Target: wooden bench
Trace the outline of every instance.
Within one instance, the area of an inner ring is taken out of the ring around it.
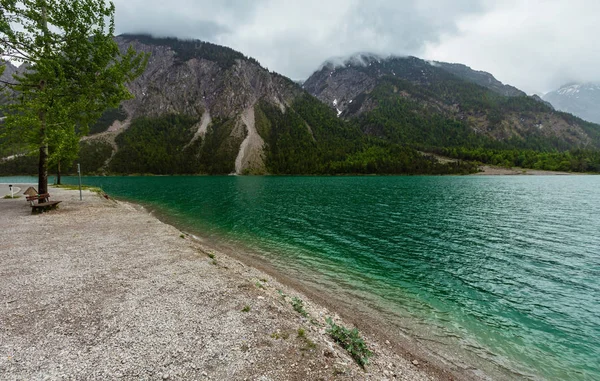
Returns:
[[[61,201],[49,201],[50,196],[48,192],[44,194],[40,194],[31,196],[27,196],[27,200],[32,208],[32,213],[41,212],[48,210],[53,209],[57,207],[57,205],[61,203]],[[36,205],[35,201],[39,201]]]

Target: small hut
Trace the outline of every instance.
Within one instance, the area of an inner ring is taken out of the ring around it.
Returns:
[[[28,188],[28,189],[24,191],[24,194],[27,196],[34,196],[38,194],[37,190],[35,188],[31,187]]]

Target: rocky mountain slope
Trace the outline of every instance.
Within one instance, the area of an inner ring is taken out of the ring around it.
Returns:
[[[543,96],[543,99],[551,103],[556,109],[573,114],[587,121],[600,124],[600,84],[588,83],[571,83],[563,86],[557,90],[548,93]]]
[[[476,170],[476,165],[461,160],[508,164],[546,169],[575,170],[600,170],[600,158],[579,152],[573,157],[564,150],[600,147],[600,127],[554,110],[537,98],[525,96],[515,88],[503,84],[487,73],[474,71],[463,65],[428,62],[412,57],[383,59],[373,55],[357,55],[345,61],[325,64],[302,85],[262,67],[257,61],[229,48],[195,40],[184,41],[172,38],[155,38],[145,35],[121,35],[115,39],[122,51],[131,46],[138,51],[150,53],[148,68],[129,87],[135,98],[107,111],[81,143],[79,161],[86,172],[124,174],[266,174],[410,173],[419,174],[467,173]],[[34,173],[35,159],[0,161],[0,174]],[[443,154],[460,160],[443,161],[423,152]],[[18,154],[14,149],[0,157]]]
[[[474,71],[463,65],[429,62],[413,57],[390,57],[384,59],[375,55],[362,54],[340,62],[327,62],[304,83],[304,88],[336,111],[340,117],[349,120],[357,120],[363,131],[369,134],[398,141],[435,146],[491,141],[503,143],[506,148],[563,149],[600,147],[600,126],[590,124],[566,114],[556,112],[538,97],[529,97],[514,87],[504,85],[487,73]]]
[[[13,94],[5,87],[5,82],[10,82],[10,83],[14,82],[13,75],[20,72],[20,68],[14,65],[9,61],[0,63],[5,67],[4,71],[0,77],[0,104],[5,104],[3,103],[9,102]],[[2,113],[2,109],[0,107],[0,113]]]
[[[155,38],[145,35],[123,35],[115,38],[121,50],[126,50],[130,45],[137,51],[151,53],[145,73],[128,86],[135,98],[105,113],[81,144],[79,161],[88,173],[219,174],[265,174],[404,173],[463,173],[473,171],[475,167],[469,163],[443,163],[430,156],[424,156],[415,149],[367,139],[357,126],[339,119],[334,111],[287,78],[264,69],[257,61],[231,49],[200,41],[185,41],[172,38]],[[10,160],[0,164],[0,173],[17,174],[34,172],[33,160],[25,161]]]
[[[266,70],[257,61],[231,49],[199,41],[185,41],[168,38],[158,39],[143,35],[122,35],[116,40],[123,51],[132,45],[135,50],[151,53],[151,57],[145,73],[129,86],[136,99],[122,103],[120,110],[109,110],[99,124],[91,128],[96,134],[85,141],[82,156],[95,158],[89,167],[96,167],[104,161],[103,170],[119,173],[148,173],[279,174],[360,172],[371,170],[389,173],[438,173],[471,171],[461,164],[449,165],[421,155],[415,150],[405,148],[391,155],[391,146],[377,147],[377,157],[380,163],[376,168],[365,164],[365,158],[354,159],[369,145],[358,127],[338,119],[335,113],[288,78]]]
[[[489,89],[499,94],[511,97],[526,96],[526,93],[510,85],[506,85],[499,81],[491,74],[487,72],[474,70],[467,66],[462,64],[433,61],[430,64],[441,68],[461,78]]]
[[[157,39],[142,35],[123,35],[116,38],[121,49],[125,50],[131,45],[138,51],[149,52],[151,56],[147,69],[144,74],[128,87],[136,98],[121,105],[127,117],[114,120],[108,129],[111,133],[127,129],[135,119],[146,118],[152,119],[172,115],[185,116],[194,121],[191,127],[193,133],[186,147],[206,140],[207,135],[217,133],[217,129],[227,129],[218,132],[223,137],[214,151],[227,151],[228,161],[236,166],[230,170],[240,174],[249,171],[257,173],[265,172],[264,140],[257,134],[253,109],[261,102],[275,106],[284,112],[302,92],[295,84],[286,78],[268,71],[260,66],[256,61],[230,49],[199,41],[181,41],[174,39]],[[204,147],[200,144],[196,151],[202,151]],[[218,123],[226,120],[231,123]]]

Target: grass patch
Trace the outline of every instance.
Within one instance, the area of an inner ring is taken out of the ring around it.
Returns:
[[[307,317],[308,317],[308,314],[304,308],[303,300],[297,297],[293,297],[291,303],[292,305],[294,310],[302,315],[302,316]]]
[[[258,280],[255,284],[257,288],[261,289],[265,289],[264,285],[259,281]]]
[[[304,346],[299,349],[302,351],[309,351],[314,349],[318,346],[306,336],[306,332],[303,328],[299,328],[297,332],[297,338],[303,340],[304,342]]]
[[[280,332],[275,332],[271,334],[271,338],[275,339],[276,340],[281,339],[285,340],[289,338],[289,333],[287,332],[278,333]]]
[[[213,253],[208,253],[207,256],[211,259],[215,259],[215,254]]]
[[[82,185],[81,189],[84,190],[90,191],[98,194],[102,194],[103,193],[102,189],[98,187],[88,186]],[[56,188],[70,190],[79,190],[79,186],[77,185],[55,185],[52,187]]]
[[[346,350],[357,363],[359,365],[364,369],[365,365],[368,364],[368,358],[372,356],[373,353],[368,349],[366,344],[360,336],[359,331],[355,328],[351,330],[336,324],[329,317],[326,320],[329,326],[327,332],[340,346]]]
[[[180,238],[185,239],[185,235],[184,234],[180,234]]]
[[[246,307],[245,305],[241,311],[243,312],[247,312],[246,313],[250,311],[251,310],[250,306],[246,305]]]
[[[17,199],[21,197],[21,196],[16,195],[12,196],[10,195],[6,195],[2,198],[7,199]]]
[[[211,263],[216,266],[217,264],[217,260],[215,259],[213,259]]]

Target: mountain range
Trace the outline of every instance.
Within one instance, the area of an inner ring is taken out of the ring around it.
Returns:
[[[556,109],[570,113],[590,122],[600,124],[600,84],[590,83],[571,83],[563,86],[557,90],[548,93],[544,95],[543,99],[551,103]]]
[[[464,65],[427,61],[414,57],[381,57],[371,54],[359,54],[345,59],[326,62],[302,85],[263,67],[254,59],[232,49],[201,41],[151,37],[147,35],[122,35],[115,39],[122,51],[130,46],[151,54],[146,72],[128,86],[136,98],[122,103],[121,108],[107,111],[82,142],[80,161],[89,172],[103,173],[318,174],[354,173],[467,173],[477,167],[465,161],[438,161],[432,153],[441,153],[461,159],[558,169],[559,164],[574,170],[595,170],[595,158],[570,157],[568,151],[585,149],[595,152],[600,148],[600,126],[556,110],[539,97],[530,97],[514,87],[503,84],[488,73],[473,70]],[[8,65],[5,77],[18,69]],[[23,167],[13,165],[9,171],[23,171]],[[525,152],[518,160],[516,151]]]

